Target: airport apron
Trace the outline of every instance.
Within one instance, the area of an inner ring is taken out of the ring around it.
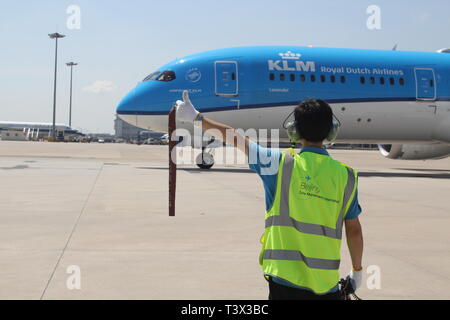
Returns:
[[[266,276],[274,276],[285,280],[294,285],[311,290],[317,294],[324,294],[336,286],[339,280],[340,251],[343,223],[346,214],[354,198],[357,186],[357,174],[355,170],[333,159],[329,156],[310,152],[295,153],[292,148],[283,153],[278,171],[276,194],[272,207],[265,214],[265,230],[261,240],[262,247],[259,261]]]

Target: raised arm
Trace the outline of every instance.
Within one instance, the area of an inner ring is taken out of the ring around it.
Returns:
[[[184,122],[192,123],[195,121],[201,121],[201,125],[203,130],[209,130],[213,129],[217,130],[221,133],[221,137],[215,137],[220,139],[230,145],[236,147],[243,152],[248,156],[248,151],[249,139],[240,134],[235,128],[229,126],[213,120],[207,118],[202,115],[192,104],[189,98],[189,94],[186,89],[183,93],[183,101],[178,100],[176,104],[177,111],[176,115],[178,120]]]

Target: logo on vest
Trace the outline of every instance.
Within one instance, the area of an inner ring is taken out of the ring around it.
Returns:
[[[309,176],[303,177],[302,181],[300,183],[300,188],[299,192],[302,198],[305,199],[315,198],[335,203],[339,203],[339,201],[326,197],[328,196],[321,195],[321,190],[319,186],[313,182],[311,176]]]
[[[320,188],[315,184],[311,181],[313,179],[309,176],[306,176],[304,179],[307,181],[302,181],[300,185],[300,190],[301,192],[318,194],[319,192],[320,194]]]

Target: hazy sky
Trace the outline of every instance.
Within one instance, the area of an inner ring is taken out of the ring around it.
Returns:
[[[450,0],[413,1],[409,0],[326,0],[285,0],[281,1],[251,0],[192,0],[188,1],[168,0],[85,0],[81,1],[47,0],[0,0],[0,121],[25,121],[52,122],[54,55],[54,40],[48,39],[48,34],[57,31],[67,36],[59,41],[57,108],[57,122],[68,123],[70,69],[64,64],[72,60],[80,64],[74,68],[73,127],[81,129],[85,132],[112,132],[116,106],[123,95],[148,74],[172,59],[201,51],[232,46],[263,45],[309,45],[357,48],[390,49],[398,42],[398,50],[433,51],[450,45],[448,34],[450,30]],[[377,5],[381,10],[381,30],[369,30],[365,24],[369,16],[366,12],[368,5]],[[72,27],[77,27],[73,12],[66,13],[70,5],[76,5],[80,10],[80,29],[69,29],[67,25],[68,18]]]

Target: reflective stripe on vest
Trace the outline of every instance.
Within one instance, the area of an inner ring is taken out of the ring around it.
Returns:
[[[340,261],[341,260],[322,259],[305,257],[301,252],[294,250],[266,250],[265,249],[263,259],[279,260],[302,261],[310,268],[329,270],[335,270],[339,269]]]
[[[352,195],[355,184],[355,178],[353,170],[347,166],[346,168],[348,172],[348,178],[344,193],[344,198],[340,213],[335,227],[334,229],[326,226],[315,224],[301,222],[290,217],[289,210],[289,193],[291,182],[292,172],[294,165],[294,157],[286,153],[282,171],[279,215],[276,215],[268,217],[265,222],[265,227],[278,226],[290,226],[303,233],[324,236],[336,239],[341,239],[342,235],[343,221],[345,212],[344,212]]]

